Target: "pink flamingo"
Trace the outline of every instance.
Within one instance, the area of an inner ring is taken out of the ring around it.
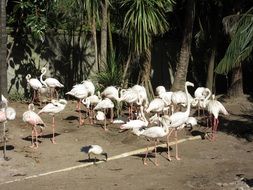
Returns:
[[[34,109],[34,104],[29,104],[28,107],[28,111],[24,112],[23,115],[23,121],[29,125],[33,126],[32,127],[32,132],[31,136],[32,140],[31,141],[31,146],[29,147],[37,149],[38,147],[38,136],[42,134],[43,127],[45,127],[45,124],[41,118],[38,114],[34,112],[35,108]],[[38,133],[36,127],[38,125],[39,125],[41,130],[39,134]],[[34,140],[34,135],[35,137],[35,143]]]

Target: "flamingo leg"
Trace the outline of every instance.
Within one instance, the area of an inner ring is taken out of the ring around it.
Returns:
[[[110,118],[112,124],[113,122],[114,115],[113,108],[111,108],[111,115],[110,113],[111,117],[111,120]]]
[[[38,147],[38,134],[36,128],[34,126],[35,136],[35,149],[39,148]]]
[[[173,131],[173,129],[168,133],[167,138],[167,146],[168,152],[167,153],[169,162],[170,161],[172,160],[170,154],[169,142],[169,138],[171,134]]]
[[[159,139],[155,140],[155,165],[158,166],[159,166],[157,158],[157,144],[158,140]]]
[[[30,148],[34,148],[34,130],[35,126],[32,127],[31,140],[31,144]]]
[[[3,136],[4,142],[3,155],[4,160],[8,160],[7,156],[6,155],[6,139],[7,141],[6,135],[6,131],[5,133],[6,129],[5,122],[3,124]]]
[[[107,131],[108,130],[106,124],[106,116],[104,119],[104,130]],[[104,110],[104,114],[106,112],[105,108]]]
[[[143,164],[146,165],[147,165],[146,158],[147,160],[148,151],[148,147],[147,145],[147,149],[145,157],[143,161]]]
[[[52,125],[52,134],[53,136],[51,140],[53,144],[56,144],[55,139],[55,117],[53,114]]]
[[[181,160],[181,158],[179,158],[178,153],[178,133],[177,135],[178,130],[176,128],[175,133],[176,147],[176,157],[175,155],[176,160]]]

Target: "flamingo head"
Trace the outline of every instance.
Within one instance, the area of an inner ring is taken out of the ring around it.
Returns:
[[[46,67],[42,67],[41,69],[41,73],[47,72],[45,71],[47,70]]]
[[[194,87],[194,84],[192,82],[186,81],[185,85],[187,86],[191,86]]]
[[[30,73],[29,75],[28,73],[25,78],[26,78],[27,81],[29,81],[31,77]]]

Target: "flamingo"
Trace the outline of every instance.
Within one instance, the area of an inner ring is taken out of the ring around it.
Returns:
[[[129,104],[128,109],[128,117],[131,119],[133,119],[133,105],[134,103],[139,104],[141,104],[137,102],[141,101],[139,99],[139,95],[137,91],[136,91],[131,88],[128,89],[123,89],[120,91],[121,97],[120,95],[120,100]]]
[[[32,131],[31,138],[32,138],[31,143],[31,148],[38,148],[38,135],[41,135],[42,133],[42,131],[45,126],[45,124],[41,118],[38,114],[34,112],[35,109],[34,104],[29,104],[28,107],[28,111],[24,112],[23,115],[23,121],[29,125],[33,126],[32,127]],[[40,133],[38,133],[36,127],[38,124],[40,127]],[[35,143],[34,140],[34,135],[35,137]]]
[[[63,88],[64,86],[64,85],[60,83],[57,79],[53,78],[50,78],[52,77],[45,79],[47,80],[43,80],[43,77],[47,71],[47,68],[45,67],[44,66],[41,70],[40,81],[44,86],[45,84],[45,86],[50,88],[50,95],[52,100],[52,88],[53,90],[54,88],[53,92],[55,90],[56,94],[57,94],[57,98],[58,98],[58,94],[57,89],[56,91],[55,88],[60,87],[58,88]]]
[[[6,125],[7,121],[14,120],[16,116],[16,112],[12,107],[8,107],[7,104],[7,102],[3,102],[2,100],[1,104],[3,104],[3,108],[0,109],[0,123],[4,124],[3,125],[3,135],[4,143],[4,147],[3,152],[5,161],[9,159],[6,157],[6,139],[7,141],[6,134]]]
[[[87,88],[84,85],[80,84],[81,85],[76,85],[70,90],[72,91],[67,92],[66,95],[70,95],[73,96],[78,99],[78,106],[77,108],[79,112],[79,126],[81,126],[84,122],[84,121],[81,117],[81,100],[87,98],[88,94]]]
[[[105,98],[105,99],[101,101],[95,106],[94,110],[103,110],[103,111],[105,115],[106,109],[111,109],[111,122],[113,122],[113,110],[114,106],[113,102],[108,98]],[[106,117],[104,120],[104,130],[107,131],[108,129],[106,127]]]
[[[129,120],[129,121],[125,123],[120,126],[121,131],[124,131],[130,129],[138,129],[142,127],[147,127],[149,122],[147,120],[143,112],[143,106],[142,105],[140,110],[142,111],[140,112],[138,118],[134,120]]]
[[[163,86],[159,86],[156,88],[156,92],[159,98],[161,98],[165,103],[167,108],[169,106],[171,111],[171,115],[174,111],[174,108],[173,107],[171,98],[173,93],[173,92],[166,91],[165,87]]]
[[[194,94],[195,98],[193,98],[197,101],[198,109],[198,116],[200,116],[200,110],[202,107],[204,113],[204,110],[206,107],[207,102],[211,95],[211,91],[207,88],[203,87],[199,87],[195,90]]]
[[[82,100],[82,103],[87,107],[89,114],[90,123],[93,124],[93,120],[94,110],[93,110],[95,105],[97,105],[101,100],[99,96],[98,94],[98,96],[94,94],[94,95],[89,96],[85,99]]]
[[[33,103],[36,97],[36,91],[37,93],[37,97],[38,95],[38,90],[42,88],[43,85],[42,84],[39,80],[35,78],[31,78],[31,75],[29,74],[27,74],[26,77],[27,82],[33,90],[33,96],[32,101]]]
[[[165,106],[165,102],[160,98],[156,98],[152,100],[149,104],[148,108],[146,109],[146,113],[154,112],[156,113],[160,113],[166,110],[167,108]]]
[[[96,159],[97,161],[96,157],[99,155],[101,155],[105,156],[105,161],[107,161],[108,155],[106,152],[104,152],[102,147],[98,145],[88,145],[90,146],[85,146],[81,148],[81,152],[84,152],[88,154],[89,161],[91,159],[91,155],[95,155],[95,159],[94,164],[96,164]]]
[[[91,80],[84,80],[83,82],[82,80],[82,85],[84,85],[88,92],[89,97],[90,96],[94,95],[95,91],[95,87]]]
[[[187,87],[190,86],[194,87],[194,84],[190,82],[186,81],[185,86],[185,90],[187,98],[187,108],[185,112],[178,112],[174,113],[170,116],[164,115],[160,121],[164,126],[167,126],[173,130],[168,134],[167,139],[168,144],[169,142],[169,138],[171,134],[172,131],[175,130],[176,148],[176,154],[175,158],[178,160],[180,160],[179,156],[178,155],[177,135],[177,131],[183,127],[184,127],[189,117],[190,113],[190,104],[191,106],[189,99],[190,99],[190,95],[188,92],[188,91]],[[168,160],[171,160],[169,149],[168,150]]]
[[[1,101],[4,105],[8,106],[8,102],[7,98],[3,95],[1,95]]]
[[[143,106],[145,107],[143,108],[147,108],[149,103],[147,94],[146,90],[144,86],[138,85],[137,84],[133,86],[132,89],[137,92],[139,96],[138,95],[139,99],[139,104]]]
[[[218,116],[219,118],[219,113],[221,113],[225,115],[229,115],[229,114],[223,105],[219,101],[215,99],[215,95],[213,93],[212,97],[211,101],[210,99],[207,105],[207,109],[209,113],[213,116],[212,129],[212,133],[211,140],[214,140],[215,136],[215,134],[217,131],[218,126],[219,122]]]
[[[167,126],[159,127],[161,126],[156,126],[152,127],[146,128],[133,129],[133,132],[138,136],[142,135],[143,136],[154,139],[155,143],[155,165],[157,166],[159,165],[157,159],[157,143],[159,143],[159,139],[164,137],[168,135],[169,131]],[[149,147],[147,145],[147,151],[144,158],[143,163],[145,165],[147,165],[147,163],[146,161],[148,153],[148,149]]]
[[[65,106],[67,105],[67,101],[64,99],[55,100],[53,99],[52,101],[42,108],[43,109],[39,111],[38,114],[47,113],[51,115],[52,115],[52,128],[53,136],[51,140],[53,144],[56,144],[55,139],[55,114],[56,114],[64,110]]]
[[[110,87],[106,87],[101,94],[101,97],[104,98],[105,98],[105,97],[110,99],[113,100],[117,100],[115,101],[120,102],[119,93],[119,91],[116,87],[112,86],[108,86]]]

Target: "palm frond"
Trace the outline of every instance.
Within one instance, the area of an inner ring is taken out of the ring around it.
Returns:
[[[253,49],[253,16],[252,11],[253,13],[253,8],[251,8],[248,12],[242,15],[238,22],[239,23],[234,23],[234,25],[230,25],[230,30],[228,26],[229,25],[227,21],[227,31],[229,31],[231,37],[231,41],[222,60],[221,60],[215,70],[216,73],[221,74],[226,74],[231,70],[236,67],[237,67],[245,60],[250,57]],[[232,21],[231,16],[228,20]],[[237,15],[234,16],[237,17]]]

